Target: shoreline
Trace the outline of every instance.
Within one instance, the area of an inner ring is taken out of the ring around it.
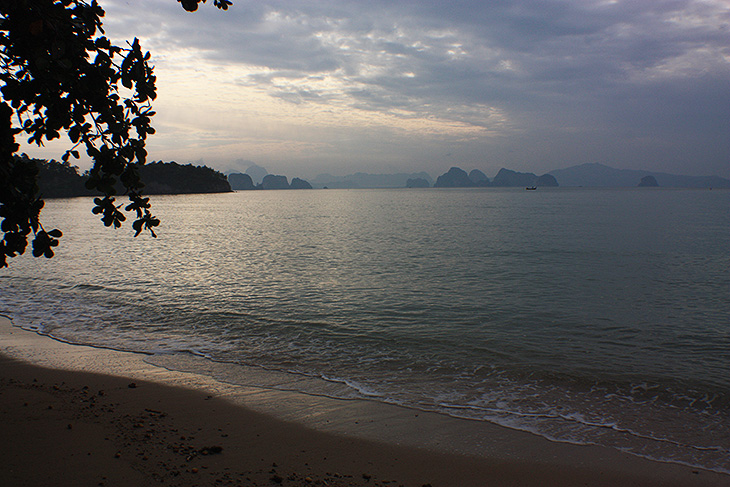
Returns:
[[[53,478],[52,485],[242,485],[369,485],[454,487],[511,485],[516,486],[628,485],[645,486],[726,486],[730,476],[685,466],[644,459],[602,447],[556,443],[531,434],[483,422],[462,419],[364,400],[342,400],[226,383],[201,374],[173,371],[144,362],[145,355],[65,343],[12,326],[9,319],[0,316],[0,400],[2,425],[0,441],[11,446],[1,458],[0,467],[10,475],[11,485],[41,485]],[[43,469],[37,465],[39,452],[44,452]]]

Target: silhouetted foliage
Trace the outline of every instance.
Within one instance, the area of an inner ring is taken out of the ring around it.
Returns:
[[[207,0],[176,0],[182,5],[184,9],[190,12],[196,11],[199,3],[205,3]],[[220,9],[225,10],[233,3],[228,0],[213,0],[213,4]]]
[[[53,160],[48,161],[36,159],[32,159],[39,171],[38,176],[39,194],[41,198],[56,198],[71,197],[87,195],[93,195],[92,191],[86,188],[85,183],[86,178],[79,174],[78,167],[70,165],[67,161],[60,162]],[[27,157],[24,153],[22,157]]]
[[[137,38],[123,47],[112,45],[102,29],[103,10],[95,0],[5,0],[0,3],[0,93],[0,214],[3,239],[0,243],[0,268],[7,266],[7,258],[25,253],[29,236],[33,233],[33,255],[51,257],[61,235],[59,230],[46,231],[40,221],[40,212],[44,205],[38,186],[39,169],[30,159],[15,157],[19,147],[15,137],[21,134],[29,135],[28,142],[42,145],[43,141],[59,138],[64,131],[73,145],[62,157],[63,162],[79,157],[78,147],[83,147],[94,162],[85,185],[88,189],[100,191],[104,197],[96,198],[93,210],[106,226],[119,227],[126,218],[115,198],[119,182],[130,201],[124,210],[135,215],[133,227],[137,235],[146,228],[154,236],[154,227],[160,223],[150,212],[149,199],[142,197],[143,185],[139,170],[146,160],[145,139],[155,131],[150,124],[154,113],[150,102],[156,98],[155,79],[149,53],[143,52]],[[180,0],[186,10],[195,10],[199,1]],[[213,4],[224,11],[232,3],[227,0],[214,0]]]
[[[225,175],[220,172],[206,166],[180,165],[175,162],[165,163],[161,161],[142,166],[140,172],[145,184],[145,191],[150,194],[177,194],[230,192],[232,189]]]
[[[231,192],[231,188],[225,175],[207,166],[180,165],[175,162],[165,163],[161,161],[146,164],[140,168],[140,176],[145,182],[145,193],[150,194],[178,194]],[[88,189],[85,184],[87,176],[79,174],[78,167],[72,166],[67,162],[49,161],[38,159],[29,159],[24,153],[20,158],[26,160],[35,165],[38,170],[38,177],[39,193],[42,198],[57,198],[87,196],[99,196],[99,191]],[[122,190],[121,183],[117,183],[118,191]]]

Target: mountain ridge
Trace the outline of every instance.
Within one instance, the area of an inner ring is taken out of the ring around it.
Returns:
[[[652,176],[656,181],[659,187],[690,188],[730,188],[730,180],[717,176],[687,176],[647,170],[618,169],[599,163],[585,163],[566,168],[553,170],[548,172],[559,182],[560,186],[606,187],[637,187],[645,176]]]

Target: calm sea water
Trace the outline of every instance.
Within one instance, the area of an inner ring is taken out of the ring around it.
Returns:
[[[90,199],[50,200],[43,212],[47,228],[59,227],[66,233],[55,259],[19,258],[0,274],[0,311],[19,325],[74,342],[155,353],[149,359],[171,367],[204,369],[212,361],[227,363],[227,379],[338,397],[360,397],[496,423],[566,442],[599,444],[646,456],[730,473],[730,191],[649,189],[558,189],[548,190],[347,190],[243,192],[219,195],[160,196],[153,199],[155,213],[163,220],[159,239],[131,237],[131,226],[117,232],[103,227],[90,212]],[[236,363],[277,373],[252,377],[236,373]]]

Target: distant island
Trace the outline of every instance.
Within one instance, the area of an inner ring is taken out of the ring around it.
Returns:
[[[693,188],[730,188],[730,179],[714,176],[688,176],[641,170],[616,169],[599,163],[588,163],[561,169],[548,172],[563,186],[602,187],[652,187]],[[649,177],[653,179],[644,179]]]
[[[429,187],[433,185],[433,180],[427,172],[407,173],[383,174],[372,174],[360,172],[344,176],[334,176],[330,174],[320,174],[312,180],[312,184],[315,188],[346,189],[369,188],[393,188],[416,187]]]
[[[310,183],[302,179],[296,177],[292,179],[291,184],[286,176],[268,174],[262,175],[262,181],[256,185],[250,174],[246,173],[232,173],[228,175],[228,180],[233,190],[273,190],[296,189],[313,189]]]
[[[334,176],[330,174],[320,174],[310,181],[294,177],[289,184],[285,177],[269,174],[265,168],[254,164],[247,169],[245,173],[235,172],[229,173],[228,178],[233,190],[274,189],[358,189],[381,188],[426,187],[433,186],[433,180],[427,172],[410,173],[382,174],[372,174],[360,172],[344,176]]]
[[[336,176],[329,174],[320,174],[309,182],[295,177],[289,184],[284,176],[272,176],[263,168],[254,164],[246,170],[246,174],[232,172],[228,177],[233,190],[318,188],[335,189],[410,188],[495,188],[522,187],[526,188],[551,187],[651,187],[702,188],[730,188],[730,180],[715,176],[698,177],[674,175],[641,170],[626,170],[616,169],[600,164],[589,163],[551,171],[542,175],[501,168],[492,179],[479,169],[473,169],[469,173],[458,167],[454,167],[434,180],[427,172],[383,174],[372,174],[360,172],[343,176]]]
[[[205,166],[181,165],[174,162],[165,163],[161,161],[150,163],[140,167],[140,174],[145,184],[142,194],[179,194],[232,192],[231,187],[225,175],[215,170]],[[80,174],[78,167],[71,165],[67,162],[60,162],[53,160],[32,159],[39,171],[38,181],[40,197],[45,198],[59,198],[83,196],[98,196],[99,192],[88,190],[85,185],[88,173]],[[29,159],[25,154],[21,157]]]
[[[538,176],[532,173],[525,173],[517,172],[503,168],[497,174],[491,181],[483,172],[475,169],[468,174],[463,169],[456,167],[451,167],[448,172],[438,177],[433,187],[440,188],[457,187],[461,188],[472,187],[557,187],[558,183],[554,177],[548,174]]]
[[[533,188],[544,187],[599,187],[730,188],[730,179],[714,176],[686,176],[640,170],[617,169],[601,164],[589,163],[551,171],[539,176],[533,173],[518,172],[502,167],[492,179],[479,169],[473,169],[469,173],[458,167],[452,167],[434,181],[427,172],[386,174],[371,174],[360,172],[345,176],[319,175],[310,182],[296,177],[289,180],[286,176],[269,174],[263,167],[253,165],[244,173],[234,172],[227,176],[209,167],[158,161],[140,166],[140,174],[145,184],[143,194],[178,194],[230,192],[234,190],[274,190],[328,188],[334,189],[383,188],[500,188],[515,187]],[[52,160],[31,159],[38,166],[40,195],[44,198],[56,198],[99,195],[84,186],[88,173],[80,174],[78,167]],[[23,158],[29,159],[24,153]]]
[[[655,178],[651,175],[647,175],[647,176],[642,177],[638,185],[640,187],[658,187],[659,185]]]
[[[688,176],[641,170],[631,170],[617,169],[597,163],[588,163],[548,172],[539,176],[533,173],[518,172],[502,167],[492,179],[479,169],[473,169],[469,173],[458,167],[453,167],[433,181],[427,173],[397,174],[390,175],[384,174],[372,175],[361,173],[336,178],[330,175],[320,175],[314,181],[331,181],[327,186],[331,188],[416,188],[523,187],[527,188],[548,187],[652,187],[679,188],[730,188],[730,179],[714,176]]]

